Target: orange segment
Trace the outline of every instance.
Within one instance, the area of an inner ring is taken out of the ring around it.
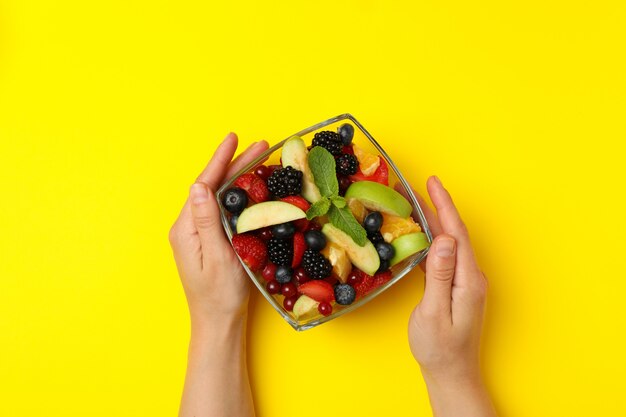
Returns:
[[[352,265],[344,249],[335,243],[331,242],[328,242],[325,248],[321,252],[331,263],[333,268],[333,272],[342,283],[346,283],[348,276],[352,269]]]
[[[421,228],[411,217],[405,218],[382,213],[383,219],[383,224],[380,231],[384,239],[388,243],[400,236],[411,233],[420,232]]]
[[[361,224],[367,214],[367,210],[361,202],[353,198],[347,199],[347,205],[357,221]]]
[[[355,144],[353,144],[353,151],[355,155],[359,162],[359,167],[362,173],[366,176],[371,176],[378,168],[380,164],[380,160],[378,156],[367,152],[362,149]]]

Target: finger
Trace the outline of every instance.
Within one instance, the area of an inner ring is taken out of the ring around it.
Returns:
[[[230,164],[226,173],[224,177],[227,180],[258,157],[267,150],[269,146],[267,142],[263,140],[252,144],[243,152]]]
[[[218,241],[225,239],[222,228],[220,215],[215,195],[208,189],[204,183],[195,183],[191,186],[189,199],[193,223],[197,232],[202,250],[203,259],[214,258],[216,248],[224,247]]]
[[[427,186],[429,194],[437,211],[437,215],[444,233],[451,235],[456,240],[458,257],[457,261],[458,267],[464,271],[472,271],[477,270],[477,266],[467,229],[461,218],[455,205],[454,204],[450,195],[437,177],[433,176],[428,179]]]
[[[223,178],[232,159],[237,147],[238,141],[237,134],[230,132],[225,138],[216,150],[211,159],[201,174],[197,177],[196,182],[200,182],[206,184],[208,188],[214,192],[222,181]]]
[[[449,235],[443,234],[435,238],[427,257],[427,262],[425,278],[425,287],[423,299],[420,303],[420,308],[427,316],[434,316],[451,317],[451,297],[452,285],[455,275],[456,255],[456,243],[453,237]]]
[[[433,236],[435,237],[442,233],[442,229],[437,216],[423,197],[417,192],[412,188],[412,190],[420,206]],[[405,189],[400,182],[396,183],[394,188],[400,193],[408,200],[410,200]],[[413,210],[412,217],[417,220],[419,216],[416,210]]]
[[[233,135],[236,143],[236,135],[230,132],[219,146],[211,160],[198,177],[197,181],[208,185],[211,181],[210,178],[213,174],[214,165],[216,159],[227,158],[229,154],[232,159],[232,154],[230,148],[232,145]],[[174,226],[178,233],[182,235],[196,235],[196,230],[192,216],[190,200],[189,197],[183,206]],[[261,143],[256,143],[251,145],[229,165],[229,172],[233,164],[243,162],[241,168],[255,158],[248,159],[251,151],[255,153],[258,152],[258,148],[263,149],[268,144],[254,148]],[[219,162],[220,165],[224,162]],[[221,175],[222,179],[225,176]]]

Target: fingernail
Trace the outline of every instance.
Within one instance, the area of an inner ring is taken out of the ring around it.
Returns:
[[[442,185],[442,183],[438,177],[439,176],[433,176],[433,178],[436,182],[437,183],[440,185]]]
[[[190,195],[191,199],[194,204],[198,204],[205,203],[208,199],[208,191],[205,185],[198,183],[194,183],[191,187],[190,191]]]
[[[449,257],[453,255],[455,250],[455,240],[451,238],[440,238],[436,243],[436,252],[437,256],[442,257]]]

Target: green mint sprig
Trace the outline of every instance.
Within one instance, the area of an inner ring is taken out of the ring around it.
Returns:
[[[364,246],[367,241],[366,232],[347,207],[346,199],[338,195],[339,189],[336,173],[335,160],[331,153],[322,147],[316,146],[308,153],[308,162],[316,184],[322,195],[321,199],[313,204],[307,211],[307,219],[311,220],[316,217],[328,214],[329,219],[332,224],[347,234],[360,246]]]

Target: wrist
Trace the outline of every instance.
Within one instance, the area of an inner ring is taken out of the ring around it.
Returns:
[[[443,417],[463,415],[468,417],[481,416],[479,417],[491,416],[495,416],[488,392],[479,370],[468,372],[432,373],[422,370],[424,380],[426,384],[433,413],[436,417]]]
[[[211,314],[197,313],[190,309],[191,335],[193,337],[197,335],[199,336],[207,334],[211,334],[213,336],[220,334],[230,334],[241,330],[245,330],[247,315],[247,310],[239,312],[215,312]]]

